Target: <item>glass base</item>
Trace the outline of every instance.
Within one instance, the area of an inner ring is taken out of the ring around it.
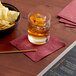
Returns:
[[[36,37],[33,37],[29,35],[28,36],[28,40],[32,43],[38,45],[44,44],[49,40],[50,36],[41,38],[39,37],[40,38]]]

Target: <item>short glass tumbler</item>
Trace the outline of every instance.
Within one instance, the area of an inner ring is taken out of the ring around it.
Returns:
[[[45,43],[49,40],[50,36],[50,28],[51,24],[50,26],[51,17],[49,13],[48,14],[46,10],[45,12],[43,11],[33,11],[29,13],[28,18],[28,40],[32,43],[38,45],[44,44]]]

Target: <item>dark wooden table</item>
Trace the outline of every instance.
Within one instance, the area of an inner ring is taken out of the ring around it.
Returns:
[[[59,23],[57,16],[58,13],[67,5],[72,1],[70,0],[2,0],[2,2],[6,2],[11,4],[15,6],[20,10],[21,14],[21,19],[16,30],[7,36],[3,38],[0,38],[0,51],[7,51],[16,50],[16,48],[10,45],[9,42],[10,41],[16,38],[22,34],[28,32],[26,31],[27,29],[27,17],[28,13],[32,8],[40,6],[42,9],[46,9],[45,8],[50,12],[52,17],[51,26],[51,34],[52,34],[62,40],[66,42],[66,46],[65,47],[60,49],[57,51],[46,57],[40,61],[36,63],[34,62],[22,53],[6,54],[0,54],[0,76],[35,76],[41,71],[51,62],[62,52],[75,40],[76,40],[76,28],[71,28],[65,27],[63,23]]]

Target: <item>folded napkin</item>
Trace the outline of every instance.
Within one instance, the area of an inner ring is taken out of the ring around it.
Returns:
[[[68,27],[76,27],[76,10],[75,9],[76,9],[76,0],[73,0],[58,15],[60,17],[60,20],[59,21],[64,23],[66,23],[66,26],[68,26]],[[68,25],[67,25],[68,24]]]
[[[65,24],[66,27],[69,27],[76,28],[76,26],[71,25],[69,24]]]
[[[54,52],[60,48],[65,46],[65,43],[57,38],[51,35],[50,39],[46,44],[40,45],[35,45],[30,43],[27,38],[27,34],[24,34],[19,37],[9,42],[18,49],[21,50],[32,49],[36,49],[39,51],[33,52],[29,52],[23,53],[26,55],[34,61],[36,62],[40,60],[44,57]]]
[[[64,25],[67,27],[72,27],[72,28],[76,27],[76,24],[72,22],[65,19],[61,18],[59,21],[66,24]]]
[[[62,18],[58,21],[68,24],[73,25],[75,25],[76,27],[76,23],[70,21]]]

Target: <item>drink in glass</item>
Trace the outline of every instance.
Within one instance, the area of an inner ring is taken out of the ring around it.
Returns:
[[[30,13],[28,17],[29,17],[28,20],[28,39],[31,43],[39,45],[42,44],[46,43],[49,39],[50,35],[50,14],[46,13],[40,13],[42,12],[37,13],[33,12],[31,13]]]

